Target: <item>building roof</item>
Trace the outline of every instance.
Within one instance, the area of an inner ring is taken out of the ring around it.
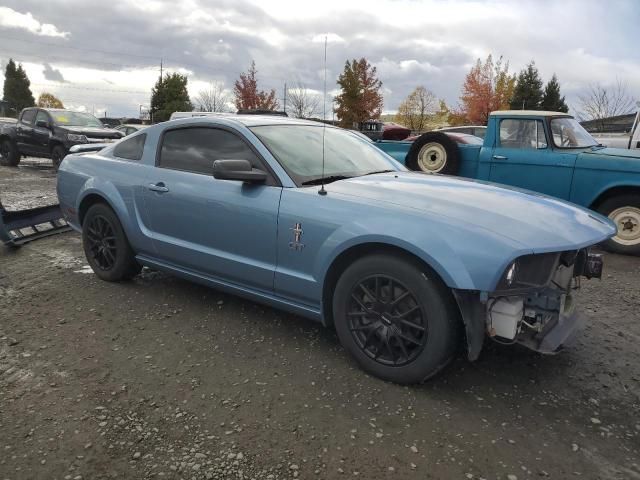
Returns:
[[[489,114],[492,116],[572,116],[567,113],[561,112],[546,111],[528,110],[502,110],[500,111],[494,111]]]

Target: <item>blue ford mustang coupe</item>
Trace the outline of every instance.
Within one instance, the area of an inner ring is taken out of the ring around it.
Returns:
[[[267,116],[222,115],[170,121],[152,126],[98,152],[67,155],[58,173],[58,195],[64,215],[73,228],[81,231],[87,260],[98,277],[110,282],[134,277],[144,265],[296,313],[335,327],[342,344],[365,370],[384,379],[402,383],[420,382],[439,372],[463,345],[470,360],[477,358],[487,337],[503,343],[519,343],[542,353],[554,353],[569,342],[581,321],[572,294],[582,278],[600,277],[603,260],[589,248],[614,236],[617,229],[609,220],[593,212],[553,198],[473,180],[410,172],[382,151],[351,132],[307,121]]]

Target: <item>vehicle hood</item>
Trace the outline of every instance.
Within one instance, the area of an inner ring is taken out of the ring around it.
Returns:
[[[597,148],[594,150],[588,150],[582,153],[582,155],[597,155],[611,157],[631,158],[640,159],[640,150],[634,150],[618,148],[604,147],[606,148]]]
[[[464,235],[476,228],[485,229],[516,242],[535,253],[578,249],[598,243],[616,234],[616,226],[605,217],[576,205],[536,193],[479,181],[441,175],[431,175],[414,172],[396,172],[365,176],[334,182],[327,186],[330,195],[333,191],[342,195],[365,199],[373,205],[424,212],[427,221],[431,215],[460,226],[460,234]]]
[[[610,171],[632,173],[637,175],[640,174],[640,151],[634,150],[615,148],[598,148],[600,149],[588,150],[583,152],[578,155],[576,162],[576,168],[589,169],[603,171]]]
[[[70,133],[78,134],[82,134],[88,137],[95,138],[110,138],[110,139],[123,137],[122,133],[114,129],[93,127],[83,127],[65,126],[64,129]]]

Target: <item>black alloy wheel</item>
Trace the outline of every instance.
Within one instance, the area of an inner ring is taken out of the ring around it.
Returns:
[[[97,215],[92,217],[86,226],[83,227],[87,229],[88,248],[95,263],[101,270],[107,271],[111,270],[115,265],[118,252],[114,230],[108,219],[101,215]]]
[[[135,254],[116,214],[109,206],[103,203],[97,203],[89,208],[82,222],[82,236],[84,252],[88,262],[95,274],[103,280],[113,282],[132,278],[141,271],[141,265],[136,261]]]
[[[442,371],[455,356],[460,346],[462,320],[451,291],[433,270],[415,259],[403,254],[395,252],[371,254],[357,259],[343,271],[334,288],[332,302],[333,320],[340,342],[364,370],[382,379],[402,384],[420,383]]]
[[[358,347],[370,358],[384,366],[401,366],[411,362],[417,358],[427,343],[428,330],[423,310],[412,292],[396,278],[386,275],[374,275],[363,279],[355,285],[352,291],[347,313],[351,333]]]

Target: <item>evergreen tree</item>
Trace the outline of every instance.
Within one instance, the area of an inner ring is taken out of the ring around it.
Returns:
[[[153,122],[160,122],[168,120],[172,113],[179,111],[193,111],[193,106],[189,98],[187,87],[188,80],[186,75],[182,75],[178,73],[170,73],[158,79],[152,91],[151,102],[151,114]]]
[[[512,110],[541,110],[543,95],[543,83],[533,60],[529,65],[519,73],[513,95],[510,104]]]
[[[344,71],[339,77],[337,82],[341,89],[341,93],[335,97],[336,105],[335,112],[343,127],[352,128],[354,123],[379,118],[382,112],[383,100],[380,90],[383,83],[377,77],[377,70],[364,57],[359,60],[346,61]]]
[[[23,108],[35,106],[35,100],[30,89],[30,82],[21,64],[16,66],[15,62],[10,58],[5,70],[4,93],[4,99],[8,105],[8,111],[10,115],[17,116]]]
[[[569,109],[565,101],[565,97],[561,96],[559,83],[555,72],[551,79],[545,87],[542,102],[542,108],[543,110],[567,113]]]

